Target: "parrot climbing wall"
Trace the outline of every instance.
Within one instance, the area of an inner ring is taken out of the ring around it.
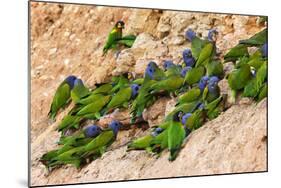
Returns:
[[[31,185],[46,185],[72,183],[126,180],[134,179],[171,177],[242,172],[261,171],[267,171],[267,103],[266,98],[257,105],[249,98],[238,99],[237,104],[231,106],[217,118],[204,124],[201,128],[191,133],[186,144],[179,154],[178,158],[172,163],[167,160],[168,152],[164,152],[159,159],[142,151],[125,152],[127,143],[134,138],[147,134],[147,129],[129,125],[129,111],[117,111],[110,115],[101,119],[98,125],[105,126],[113,119],[119,119],[128,128],[120,131],[116,141],[102,157],[79,170],[71,166],[64,166],[49,173],[39,160],[43,153],[56,148],[56,143],[61,135],[56,130],[58,123],[65,115],[71,106],[57,116],[57,122],[51,122],[47,116],[54,92],[65,77],[71,74],[79,76],[87,86],[92,87],[97,83],[102,83],[107,81],[112,77],[129,71],[136,75],[143,75],[148,62],[153,59],[159,65],[167,58],[171,59],[176,63],[180,63],[182,51],[191,45],[184,39],[184,34],[187,28],[191,28],[202,37],[206,37],[209,29],[215,27],[218,32],[217,47],[220,54],[224,54],[240,40],[248,38],[261,30],[265,27],[259,17],[249,16],[169,11],[164,11],[145,9],[133,9],[102,7],[80,5],[43,3],[31,2],[31,73]],[[125,22],[124,33],[138,35],[132,48],[122,49],[118,56],[110,50],[106,56],[102,56],[102,49],[109,31],[117,21],[121,19]],[[171,109],[175,103],[174,99],[167,97],[159,100],[144,112],[144,119],[152,126],[158,124]],[[222,93],[230,93],[227,82],[224,78],[219,83]],[[224,72],[231,72],[234,66],[230,63],[225,63]]]

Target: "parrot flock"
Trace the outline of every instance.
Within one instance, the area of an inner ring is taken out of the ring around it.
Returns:
[[[57,114],[72,102],[75,106],[66,114],[58,125],[57,130],[62,133],[58,142],[59,148],[45,153],[40,160],[49,170],[65,164],[70,164],[78,168],[100,157],[116,139],[122,124],[114,119],[104,130],[96,124],[83,126],[85,120],[93,120],[97,123],[102,116],[112,113],[116,109],[129,109],[132,124],[137,123],[137,119],[143,119],[142,114],[144,110],[150,106],[158,99],[163,96],[170,96],[177,101],[172,111],[166,116],[161,124],[151,127],[148,134],[130,141],[127,145],[127,152],[134,150],[144,150],[151,154],[159,156],[166,149],[169,153],[169,161],[175,160],[191,132],[199,128],[206,122],[218,117],[221,112],[225,110],[226,95],[221,93],[218,82],[226,77],[231,88],[233,103],[240,92],[243,97],[252,97],[258,102],[267,96],[267,28],[246,40],[242,40],[224,56],[224,63],[218,56],[216,48],[216,40],[218,32],[214,29],[209,30],[207,39],[200,39],[193,30],[189,29],[185,32],[185,39],[191,43],[191,49],[185,49],[182,53],[182,63],[174,64],[172,60],[165,60],[162,68],[153,61],[148,62],[143,76],[138,78],[129,78],[128,73],[113,77],[109,83],[97,84],[93,90],[85,86],[82,80],[72,75],[68,76],[58,87],[54,95],[49,114],[49,118],[55,120]],[[122,38],[122,31],[125,22],[118,21],[110,33],[103,49],[104,54],[110,49],[116,49],[119,44],[131,47],[136,37],[129,35]],[[226,76],[222,67],[225,62],[231,62],[235,63],[235,69]],[[254,53],[250,54],[247,47],[256,47],[257,49]]]

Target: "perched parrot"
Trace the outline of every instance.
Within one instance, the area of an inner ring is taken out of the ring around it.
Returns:
[[[71,99],[75,102],[73,103],[78,103],[79,100],[84,97],[89,95],[89,89],[85,87],[82,80],[80,79],[76,79],[74,83],[74,86],[72,90],[71,91]]]
[[[205,115],[203,109],[204,108],[198,108],[197,110],[192,113],[186,113],[186,114],[182,116],[182,123],[186,128],[187,129],[191,131],[192,131],[199,128],[203,125],[205,119]]]
[[[81,99],[77,102],[77,106],[81,108],[82,107],[89,104],[94,102],[98,100],[104,96],[103,94],[97,93],[97,94],[93,92],[90,94],[90,95],[82,99]],[[106,94],[106,92],[103,93]]]
[[[183,112],[181,110],[173,115],[173,118],[171,123],[169,127],[168,128],[168,148],[170,152],[169,161],[171,161],[175,160],[182,146],[182,144],[186,136],[186,133],[184,127],[181,123],[181,119],[180,121]]]
[[[204,88],[202,99],[207,103],[209,103],[216,99],[220,96],[220,89],[218,85],[219,79],[217,76],[212,76],[211,78],[210,76],[207,87],[205,87],[205,90]]]
[[[91,159],[93,155],[96,156],[101,156],[105,151],[108,146],[109,146],[116,140],[117,136],[119,130],[122,125],[119,121],[114,120],[109,124],[107,129],[102,131],[103,132],[85,146],[84,149],[85,149],[83,154],[82,156],[83,158],[87,158],[91,157]]]
[[[131,122],[135,122],[136,118],[142,116],[142,112],[143,112],[145,108],[149,107],[155,101],[155,97],[154,96],[150,94],[150,89],[153,84],[157,83],[157,81],[153,79],[161,80],[165,78],[165,73],[160,69],[159,68],[156,63],[152,61],[147,65],[144,75],[144,78],[143,83],[136,98],[132,103],[131,109],[130,110],[131,118]]]
[[[199,100],[200,96],[201,98],[201,93],[202,93],[200,89],[197,87],[193,87],[193,88],[189,90],[185,93],[183,95],[179,96],[177,105],[184,104],[182,103],[187,103]]]
[[[190,41],[191,43],[191,47],[192,55],[196,61],[198,58],[200,53],[206,44],[210,43],[209,42],[208,40],[203,40],[196,36],[196,34],[192,29],[188,29],[185,34],[186,39]]]
[[[129,76],[126,72],[125,74],[115,77],[112,78],[113,83],[113,87],[111,91],[111,93],[115,93],[119,91],[121,88],[125,87],[129,84],[129,80],[128,79]]]
[[[193,67],[195,64],[195,60],[193,56],[192,57],[192,53],[190,49],[186,49],[182,52],[183,60],[186,66]]]
[[[127,147],[127,151],[136,150],[141,150],[145,149],[149,150],[150,146],[151,146],[151,142],[153,139],[154,135],[150,134],[149,134],[147,135],[146,135],[137,139],[136,139],[129,143]]]
[[[112,98],[111,100],[106,107],[105,113],[106,112],[110,111],[115,108],[123,107],[127,108],[130,100],[135,98],[137,96],[140,89],[140,86],[136,84],[133,84],[128,87],[120,89]]]
[[[174,76],[175,75],[179,75],[181,74],[181,70],[182,70],[181,66],[179,65],[174,64],[171,60],[165,60],[163,66],[165,73],[166,77]]]
[[[69,76],[60,84],[55,93],[48,115],[51,119],[54,119],[58,111],[62,108],[63,108],[70,102],[71,98],[70,99],[71,93],[70,95],[72,88],[73,90],[75,80],[77,79],[76,76],[71,76],[73,75]]]
[[[113,87],[114,86],[110,83],[106,83],[104,84],[100,84],[102,85],[96,84],[96,88],[93,90],[91,94],[102,94],[106,95],[109,94]]]
[[[124,22],[120,20],[121,21],[117,21],[115,25],[110,32],[108,36],[107,41],[103,49],[103,54],[106,54],[108,50],[113,48],[113,49],[117,47],[117,41],[121,39],[122,37],[122,29],[124,29],[125,22],[124,24]]]
[[[77,116],[81,116],[88,119],[95,119],[100,117],[100,112],[103,107],[110,101],[111,97],[112,96],[106,95],[108,96],[102,96],[97,100],[81,108],[76,114]]]
[[[216,41],[216,37],[218,33],[215,29],[210,29],[208,33],[208,43],[206,43],[200,52],[200,53],[196,61],[195,67],[197,67],[208,64],[213,58],[216,54],[216,47],[215,43]]]
[[[229,86],[231,89],[232,94],[231,98],[231,102],[233,103],[235,102],[236,94],[237,91],[243,89],[249,81],[251,78],[251,69],[249,65],[248,64],[244,64],[239,68],[232,71],[227,77]]]
[[[266,80],[267,80],[267,64],[265,61],[263,64],[258,70],[254,78],[251,79],[247,84],[244,89],[243,96],[246,97],[253,97],[253,98],[257,97]]]
[[[48,152],[43,155],[40,160],[42,163],[48,167],[54,166],[56,165],[63,164],[65,163],[59,163],[57,162],[60,157],[65,156],[60,154],[62,154],[71,150],[74,151],[73,149],[84,145],[88,143],[94,138],[98,136],[101,132],[102,131],[101,128],[95,125],[92,125],[74,135],[66,137],[63,138],[63,141],[60,143],[64,145],[61,148],[54,150]],[[60,156],[59,158],[57,157]]]
[[[204,67],[202,66],[198,67],[196,67],[191,69],[187,71],[185,76],[184,81],[186,83],[190,86],[194,84],[199,82],[202,77],[203,76],[204,76],[206,71]]]
[[[206,105],[204,109],[205,109],[206,113],[207,116],[209,120],[211,120],[217,117],[220,113],[220,112],[224,110],[224,107],[225,101],[227,97],[226,95],[221,95],[223,96],[220,96],[211,102]]]

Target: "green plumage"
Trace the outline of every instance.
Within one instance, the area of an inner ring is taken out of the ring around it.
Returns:
[[[114,108],[124,107],[128,107],[128,103],[131,98],[132,92],[132,91],[131,87],[126,87],[121,89],[113,96],[111,100],[108,104],[106,108],[107,110],[105,111],[108,111]]]
[[[212,76],[216,76],[222,79],[224,76],[223,64],[219,61],[213,61],[209,62],[206,66],[207,74],[209,77]]]
[[[206,44],[202,49],[196,62],[195,68],[196,67],[197,67],[208,64],[210,60],[214,57],[215,53],[215,47],[213,43],[210,42]]]
[[[71,128],[79,129],[77,128],[79,128],[79,124],[83,118],[78,116],[68,115],[66,115],[62,120],[58,127],[58,131],[63,133],[67,130]]]
[[[242,44],[239,44],[229,50],[229,51],[224,57],[224,61],[226,62],[239,60],[237,59],[241,58],[245,56],[248,57],[249,55],[248,51],[247,46],[246,46]]]
[[[69,85],[64,81],[60,85],[57,89],[53,98],[53,99],[50,110],[48,114],[48,116],[52,119],[54,119],[57,114],[57,113],[60,109],[65,107],[70,101],[71,98],[70,97],[71,89]]]
[[[183,126],[180,122],[174,121],[173,120],[171,124],[168,128],[168,148],[170,152],[169,160],[171,161],[175,160],[176,157],[181,148],[183,141],[185,137],[185,130]]]
[[[186,73],[184,81],[189,85],[192,85],[199,82],[201,78],[201,77],[205,75],[205,68],[202,66],[194,68],[193,68]]]
[[[174,92],[175,91],[180,88],[183,84],[184,80],[180,75],[173,75],[175,76],[171,76],[164,80],[156,82],[156,83],[151,86],[151,93],[156,93],[160,91]]]
[[[192,131],[199,128],[203,125],[205,119],[205,115],[203,111],[204,110],[198,109],[197,110],[193,112],[191,116],[187,119],[185,126],[190,130]]]
[[[177,105],[180,104],[192,102],[196,101],[200,98],[201,94],[201,90],[199,88],[195,87],[193,87],[193,88],[187,91],[187,92],[180,96],[179,97]]]
[[[89,89],[84,86],[82,82],[79,83],[74,85],[73,89],[71,91],[71,98],[73,102],[74,100],[74,103],[78,103],[79,100],[84,97],[89,95],[90,94]]]
[[[77,113],[78,116],[80,116],[91,119],[95,119],[97,115],[100,111],[109,101],[111,97],[112,96],[103,96],[98,99],[100,100],[97,100],[85,106],[80,110]]]
[[[192,39],[191,49],[193,57],[197,60],[200,54],[200,53],[204,47],[205,46],[209,43],[209,41],[200,39],[199,37],[195,36],[193,40]]]
[[[185,103],[178,106],[171,112],[165,117],[165,121],[169,121],[172,120],[173,116],[180,111],[182,111],[184,113],[191,113],[196,110],[196,109],[200,103],[200,101],[195,101],[193,102]]]
[[[266,28],[248,39],[244,40],[240,40],[239,43],[242,44],[249,46],[261,46],[265,43],[267,42],[267,38],[268,32],[267,28]]]
[[[149,135],[146,135],[137,139],[134,140],[130,143],[128,145],[127,151],[133,150],[137,150],[149,148],[152,140],[153,140],[153,136],[151,134],[147,134]]]
[[[106,52],[110,49],[113,49],[117,47],[117,41],[121,39],[122,37],[122,28],[119,28],[115,25],[112,29],[109,34],[105,45],[103,49],[103,54],[108,53]]]
[[[246,83],[247,84],[251,77],[251,73],[250,66],[248,64],[244,64],[238,69],[233,70],[228,76],[228,81],[229,85],[232,90],[239,90],[245,87]]]
[[[220,90],[219,86],[216,85],[213,92],[210,92],[208,87],[204,87],[206,88],[204,89],[202,98],[204,102],[205,101],[207,103],[209,103],[213,101],[219,97],[220,95]]]

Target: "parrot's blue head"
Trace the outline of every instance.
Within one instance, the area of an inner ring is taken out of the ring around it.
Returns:
[[[140,86],[137,84],[133,84],[130,86],[132,90],[132,97],[130,98],[135,98],[137,96],[140,89]]]
[[[210,29],[208,33],[208,40],[211,42],[215,42],[217,39],[217,35],[218,33],[216,29]]]
[[[185,76],[187,73],[189,71],[193,68],[189,66],[185,67],[181,70],[181,76],[184,77],[185,77]]]
[[[75,80],[78,78],[75,76],[72,75],[68,76],[65,80],[65,82],[70,86],[71,90],[74,86]]]
[[[182,118],[181,122],[184,126],[185,125],[187,121],[191,116],[193,114],[189,113],[187,113],[183,115]]]
[[[264,57],[268,57],[268,43],[265,43],[261,48],[262,56]]]
[[[154,78],[154,74],[156,70],[157,64],[155,62],[151,61],[147,66],[145,71],[145,75],[149,76],[150,79],[153,79]]]
[[[211,91],[211,93],[216,91],[217,85],[218,87],[219,78],[217,76],[214,76],[210,77],[210,78],[208,82],[208,89],[210,93]]]
[[[154,129],[152,133],[150,134],[155,137],[156,136],[160,134],[163,130],[161,127],[156,127],[158,128]]]
[[[195,62],[195,60],[192,55],[192,53],[190,49],[185,49],[182,54],[183,58],[183,60],[186,66],[192,66],[190,67],[194,66]]]
[[[76,79],[74,82],[74,86],[75,86],[79,85],[84,86],[83,81],[80,79]]]
[[[191,42],[196,36],[196,34],[192,29],[188,29],[185,33],[185,38],[189,41]]]
[[[207,85],[209,80],[209,77],[207,76],[203,76],[200,80],[198,84],[198,86],[201,91],[202,92]]]
[[[175,65],[172,60],[165,60],[163,66],[163,67],[165,71],[170,68],[175,66]]]
[[[101,132],[102,131],[100,127],[96,125],[92,125],[88,127],[84,130],[85,137],[86,136],[88,138],[94,138],[98,136]]]
[[[116,137],[119,130],[122,124],[118,121],[114,120],[109,124],[109,128],[112,129],[115,136]]]

